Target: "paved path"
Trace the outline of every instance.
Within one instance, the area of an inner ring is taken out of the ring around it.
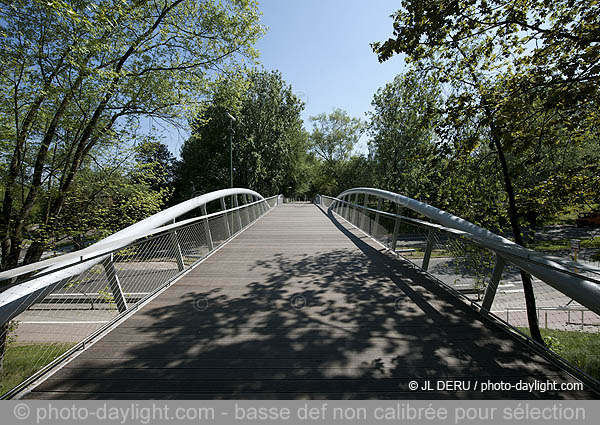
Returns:
[[[594,398],[589,392],[479,391],[485,382],[507,383],[543,381],[570,382],[575,380],[476,313],[408,263],[391,258],[368,239],[313,205],[281,205],[255,224],[31,392],[27,398],[187,399],[234,398],[531,398]],[[438,380],[460,381],[471,389],[444,389],[437,391],[410,391],[409,383],[415,379],[421,385],[428,380],[435,389]]]

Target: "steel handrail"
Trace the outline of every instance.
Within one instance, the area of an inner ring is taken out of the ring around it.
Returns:
[[[525,248],[501,236],[480,227],[461,218],[422,202],[392,192],[370,188],[356,188],[345,191],[338,195],[328,209],[332,209],[336,202],[346,203],[357,208],[365,208],[365,206],[347,202],[343,198],[347,196],[360,194],[373,196],[389,200],[436,221],[446,228],[464,232],[463,236],[494,252],[506,261],[514,264],[519,268],[526,271],[539,278],[544,282],[600,315],[600,286],[597,280],[571,272],[567,267],[575,265],[590,272],[598,273],[600,270],[581,264],[570,261],[566,262],[555,257],[541,255],[536,251]],[[375,212],[384,213],[384,211],[374,210]]]
[[[132,241],[130,237],[125,237],[110,241],[98,246],[104,239],[86,248],[72,252],[53,257],[30,264],[0,272],[0,281],[10,279],[39,270],[44,269],[59,263],[66,267],[80,263],[97,257],[98,252],[106,254],[125,248],[143,238],[160,234],[174,229],[178,229],[202,220],[206,220],[221,215],[236,211],[257,204],[268,201],[279,196],[278,194],[273,196],[236,207],[197,217],[192,218],[156,228],[138,236]],[[88,250],[93,247],[97,247],[89,255]],[[73,262],[66,264],[61,264],[69,261]],[[43,270],[40,275],[45,272]]]
[[[207,220],[209,216],[221,215],[267,201],[258,193],[248,189],[235,188],[217,191],[202,195],[181,203],[151,216],[108,237],[84,249],[40,262],[10,270],[0,274],[4,280],[6,275],[14,277],[44,268],[40,273],[25,281],[12,286],[0,293],[0,325],[7,322],[34,304],[68,279],[89,269],[102,261],[111,254],[153,234],[168,231],[173,231],[178,228],[189,225],[191,221]],[[200,208],[210,202],[235,195],[249,195],[259,200],[238,207],[164,226],[161,226],[195,209]]]
[[[339,199],[338,198],[325,195],[320,196],[345,204],[392,218],[398,218],[415,224],[424,228],[438,230],[458,236],[463,236],[469,238],[471,242],[486,249],[486,245],[481,243],[479,239],[470,238],[471,234],[468,232],[447,227],[437,224],[401,215],[379,210]],[[545,266],[564,273],[576,276],[580,276],[580,274],[537,261],[538,258],[548,260],[562,264],[562,265],[580,269],[582,271],[587,271],[593,273],[600,274],[600,269],[595,267],[572,260],[567,260],[555,256],[542,254],[537,251],[525,248],[537,255],[527,255],[527,257],[521,257],[529,260],[541,266]],[[586,277],[587,280],[600,284],[600,280],[587,276]],[[514,253],[504,250],[504,254],[508,256],[514,255]],[[498,248],[503,249],[503,247]]]

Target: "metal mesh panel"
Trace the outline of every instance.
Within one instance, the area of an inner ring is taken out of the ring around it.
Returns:
[[[428,223],[429,220],[413,212],[409,218],[397,213],[397,205],[371,199],[365,207],[364,195],[351,194],[339,199],[322,196],[322,204],[382,244],[429,273],[461,295],[464,301],[483,307],[488,307],[491,312],[511,326],[527,333],[529,327],[520,268],[498,256],[494,251],[476,243],[461,232]],[[555,331],[574,331],[588,333],[600,333],[600,316],[536,277],[532,277],[539,326],[542,330]],[[600,281],[600,273],[588,270],[582,271],[574,267],[569,271],[582,279]],[[583,264],[599,266],[597,258],[600,254],[590,249],[581,257]],[[497,287],[493,299],[489,293],[491,305],[484,305],[484,298],[489,287]],[[544,334],[550,335],[549,348],[560,354],[564,347],[553,345],[552,334]],[[596,361],[591,354],[581,362]],[[555,274],[567,276],[566,272],[552,269]],[[494,275],[496,265],[502,266],[497,270],[496,282]],[[578,364],[581,368],[586,364]]]
[[[67,267],[59,273],[72,273],[68,278],[60,279],[49,286],[46,294],[24,296],[20,301],[24,310],[0,327],[0,343],[4,340],[4,370],[0,384],[0,395],[26,379],[68,351],[80,347],[87,338],[136,305],[202,259],[212,250],[221,245],[277,205],[277,196],[266,200],[241,206],[240,208],[195,219],[192,223],[174,227],[164,233],[139,239],[135,242],[92,260],[91,265],[79,264]],[[46,279],[51,282],[53,274],[49,274]],[[76,267],[85,269],[77,274]],[[27,278],[35,282],[38,276]]]

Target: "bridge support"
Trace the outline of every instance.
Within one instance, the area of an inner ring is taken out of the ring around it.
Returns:
[[[429,230],[427,240],[426,250],[425,251],[422,265],[422,269],[426,271],[428,270],[431,255],[435,241],[435,235],[434,230]]]
[[[350,208],[351,196],[353,195],[345,195],[343,199],[344,199],[344,202],[342,210],[342,217],[349,221],[350,221]]]
[[[246,210],[248,214],[248,224],[249,224],[254,221],[255,217],[254,216],[254,211],[252,206],[247,206]],[[252,197],[248,195],[245,196],[245,201],[247,205],[251,204],[252,202]]]
[[[487,286],[482,304],[482,308],[487,311],[490,311],[497,289],[503,271],[505,266],[505,260],[500,256],[497,253],[495,263],[490,282]]]
[[[127,310],[128,307],[117,272],[114,266],[114,256],[115,255],[111,254],[104,260],[103,265],[111,291],[113,295],[114,300],[118,310],[121,313]]]
[[[350,218],[351,210],[351,203],[353,196],[351,195],[347,195],[345,199],[345,209],[346,207],[345,214],[342,215],[343,219],[344,217],[347,221],[351,221],[351,216]]]
[[[245,210],[247,215],[248,223],[248,224],[252,222],[253,220],[252,213],[249,206],[247,205],[251,202],[249,196],[244,195],[243,202],[245,206],[246,204]]]
[[[203,221],[204,225],[205,234],[209,251],[212,251],[214,247],[213,246],[213,242],[208,219],[205,218]],[[207,215],[207,212],[206,205],[202,205],[201,208],[201,214],[203,215]]]
[[[243,196],[242,201],[244,207],[243,209],[245,214],[246,220],[246,225],[249,225],[251,221],[250,215],[249,208],[247,205],[248,201],[247,202],[247,198],[244,194]]]

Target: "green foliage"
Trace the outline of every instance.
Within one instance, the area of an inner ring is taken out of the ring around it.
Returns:
[[[81,170],[74,179],[72,186],[65,199],[60,220],[51,221],[47,226],[40,225],[28,232],[27,236],[32,240],[43,240],[45,244],[52,247],[66,238],[72,241],[76,248],[81,248],[91,242],[97,240],[160,211],[171,197],[173,190],[168,181],[172,158],[167,155],[165,163],[153,157],[158,152],[169,153],[164,144],[146,143],[124,152],[118,151],[106,158],[96,157]],[[52,191],[42,194],[42,199],[51,200],[53,195]],[[43,223],[43,218],[34,213],[35,220]]]
[[[491,276],[494,266],[496,257],[494,252],[475,246],[463,237],[460,237],[451,250],[454,258],[452,262],[455,269],[456,274],[463,276],[467,275],[474,280],[473,288],[477,290],[479,297],[483,289],[487,287],[487,279]]]
[[[600,379],[600,356],[596,353],[600,353],[600,334],[575,331],[569,331],[550,329],[542,329],[541,331],[545,342],[550,349],[594,378]],[[527,328],[521,328],[520,330],[527,334],[529,333]]]
[[[368,126],[371,139],[369,143],[371,154],[377,165],[377,186],[383,189],[394,191],[421,200],[430,201],[437,190],[440,178],[439,171],[436,167],[438,160],[436,143],[435,124],[439,116],[440,87],[434,79],[417,73],[409,73],[395,77],[393,82],[378,90],[373,97],[373,111],[369,113],[370,120]]]
[[[310,145],[311,149],[317,156],[328,164],[332,164],[338,161],[349,159],[355,146],[358,142],[364,128],[363,122],[359,119],[348,116],[347,112],[336,107],[331,114],[322,113],[316,116],[310,118],[313,124],[313,129],[310,136]]]
[[[16,320],[11,320],[8,325],[6,329],[7,334],[6,339],[6,344],[9,345],[16,343],[17,339],[17,337],[16,332],[20,324],[20,321]]]
[[[115,303],[115,299],[112,291],[108,285],[98,291],[99,296],[102,301],[114,307],[116,305]]]
[[[158,3],[147,0],[132,2],[109,0],[40,1],[0,1],[0,85],[3,95],[0,99],[0,165],[3,193],[0,229],[2,236],[2,268],[17,266],[28,226],[38,225],[48,234],[53,233],[64,217],[70,192],[74,185],[84,184],[77,174],[88,168],[92,156],[100,150],[122,147],[136,140],[140,116],[181,126],[182,119],[195,114],[199,100],[206,96],[215,79],[215,69],[232,73],[242,60],[257,58],[252,45],[263,32],[256,3],[246,0],[216,1],[168,0]],[[49,238],[38,237],[29,247],[24,262],[31,262],[39,259]],[[155,190],[162,179],[149,164],[141,174]],[[134,216],[133,207],[123,206],[129,216]],[[132,199],[138,198],[143,195],[138,191]]]
[[[361,119],[350,117],[345,110],[337,108],[330,114],[322,113],[312,117],[313,128],[310,134],[308,145],[312,158],[315,175],[311,181],[311,192],[335,196],[344,190],[352,187],[361,186],[372,180],[369,171],[370,166],[368,160],[361,156],[351,155],[364,130],[365,126]]]
[[[522,225],[532,229],[539,223],[569,208],[593,203],[599,197],[600,161],[598,154],[598,84],[600,69],[597,65],[600,52],[597,42],[600,31],[597,2],[556,0],[551,2],[528,0],[516,4],[497,1],[484,1],[404,0],[401,9],[394,16],[394,37],[372,46],[382,61],[397,53],[403,53],[412,67],[434,77],[444,85],[443,109],[437,130],[447,151],[460,161],[478,162],[480,166],[467,178],[492,181],[485,176],[490,169],[505,185],[507,213],[515,231]],[[496,157],[496,162],[487,160],[486,151]],[[500,226],[503,220],[499,213],[497,222]],[[493,184],[489,192],[497,192]]]
[[[251,188],[264,195],[293,192],[302,182],[303,166],[306,153],[306,135],[302,127],[300,113],[304,105],[293,93],[291,86],[287,85],[278,72],[271,72],[254,70],[249,72],[245,84],[239,83],[233,85],[244,91],[232,93],[231,86],[226,80],[215,88],[212,101],[204,106],[204,110],[193,123],[192,137],[186,141],[181,150],[182,161],[179,170],[183,196],[189,196],[195,191],[208,192],[229,186],[229,126],[232,125],[234,186]],[[235,115],[236,121],[231,123],[226,106],[233,107],[238,107],[230,112]]]
[[[166,187],[173,187],[175,176],[175,168],[176,160],[165,144],[155,141],[146,141],[135,146],[134,150],[136,163],[133,178],[135,182],[148,185],[150,189],[156,191]]]

